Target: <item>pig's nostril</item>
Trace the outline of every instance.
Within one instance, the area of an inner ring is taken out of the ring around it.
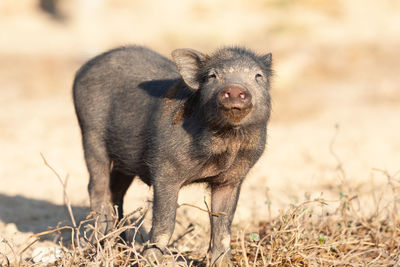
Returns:
[[[241,91],[242,92],[235,92],[227,91],[223,93],[223,98],[227,99],[232,98],[238,98],[242,100],[245,100],[247,96],[246,97],[246,93]]]

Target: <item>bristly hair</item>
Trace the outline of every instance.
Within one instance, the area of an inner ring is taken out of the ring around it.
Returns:
[[[247,48],[240,46],[236,45],[234,46],[228,46],[222,47],[209,56],[208,56],[204,66],[205,67],[212,65],[212,64],[224,59],[229,60],[239,58],[248,58],[255,62],[262,68],[266,71],[268,76],[272,76],[274,73],[272,69],[272,58],[268,61],[266,56],[270,54],[261,55]]]
[[[221,62],[226,62],[237,59],[243,58],[247,58],[256,63],[260,68],[264,70],[269,80],[274,76],[274,72],[272,69],[272,59],[271,54],[267,53],[268,54],[261,55],[247,48],[235,45],[237,46],[226,46],[220,48],[210,55],[207,55],[202,63],[201,70],[197,75],[199,81],[205,80],[210,70],[213,66],[221,64]]]

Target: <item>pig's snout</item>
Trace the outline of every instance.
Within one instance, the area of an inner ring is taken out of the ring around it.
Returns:
[[[246,88],[239,84],[229,84],[221,90],[218,94],[218,101],[221,108],[226,117],[234,123],[239,123],[250,111],[252,107],[252,103],[251,101],[252,97],[250,93]]]
[[[218,98],[220,105],[225,109],[231,109],[239,111],[251,108],[251,99],[252,97],[250,93],[247,89],[240,85],[236,84],[230,84],[222,89],[219,93]]]

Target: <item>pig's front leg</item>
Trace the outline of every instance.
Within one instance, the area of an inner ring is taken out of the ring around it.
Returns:
[[[241,182],[230,185],[211,185],[211,207],[213,213],[224,213],[224,215],[215,216],[211,216],[211,237],[209,250],[212,266],[233,266],[231,259],[231,249],[230,245],[231,239],[231,225],[234,215],[240,191]]]
[[[177,202],[180,185],[178,184],[170,184],[156,183],[154,186],[154,193],[153,210],[152,225],[150,241],[150,245],[144,252],[144,256],[154,263],[156,261],[161,262],[164,249],[166,248],[173,233],[174,229],[176,216]]]

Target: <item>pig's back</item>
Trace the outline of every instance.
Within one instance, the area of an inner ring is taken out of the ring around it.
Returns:
[[[152,101],[152,98],[158,98],[164,94],[173,80],[180,77],[173,62],[165,57],[149,49],[139,46],[129,46],[115,49],[102,54],[88,61],[77,73],[75,78],[73,91],[75,104],[78,115],[88,116],[91,113],[97,117],[102,113],[108,114],[113,103],[120,105],[129,102],[129,106],[137,104],[140,105],[144,104],[148,105],[147,101]]]
[[[146,149],[150,127],[155,115],[166,92],[180,77],[175,65],[172,61],[149,49],[138,46],[132,46],[115,49],[98,56],[86,63],[78,72],[75,78],[73,92],[76,111],[83,135],[95,135],[97,139],[103,140],[111,159],[124,170],[139,167],[143,154]]]

